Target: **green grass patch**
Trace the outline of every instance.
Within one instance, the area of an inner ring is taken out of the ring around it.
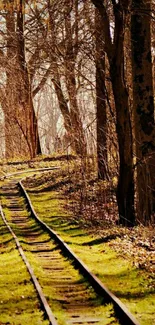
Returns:
[[[81,284],[85,287],[78,292],[75,290],[71,291],[67,289],[67,293],[64,291],[64,297],[62,292],[58,293],[56,289],[58,288],[54,289],[56,279],[52,282],[44,264],[47,263],[45,258],[42,260],[38,254],[35,244],[33,246],[33,240],[32,240],[25,236],[25,231],[29,228],[29,234],[36,235],[35,241],[48,245],[48,250],[55,249],[50,239],[49,235],[42,231],[40,227],[35,223],[34,219],[30,218],[26,221],[26,225],[19,228],[19,224],[12,223],[12,215],[14,212],[8,208],[9,200],[5,198],[3,204],[5,203],[5,212],[7,219],[9,223],[14,231],[19,237],[19,239],[23,247],[26,251],[26,255],[29,261],[33,268],[34,272],[38,279],[43,289],[43,291],[51,307],[54,314],[59,320],[59,324],[68,324],[71,315],[67,314],[66,308],[62,305],[67,304],[75,304],[79,302],[83,305],[86,299],[92,303],[94,313],[93,317],[98,317],[102,320],[97,324],[102,324],[108,325],[112,323],[117,325],[118,323],[115,319],[113,313],[113,309],[111,305],[105,306],[102,303],[102,298],[98,297],[92,289],[79,273],[73,266],[67,258],[64,258],[63,265],[64,273],[62,279],[67,278],[73,279],[73,285],[77,285]],[[82,310],[82,314],[80,309],[81,317],[85,318],[85,315],[92,317],[92,309],[91,304],[88,308],[87,304]],[[15,211],[15,215],[19,214],[19,217],[23,217],[28,216],[24,208],[24,203],[20,197],[17,201],[17,204],[22,204],[24,210],[19,212]],[[61,219],[69,215],[62,213],[62,209],[59,210]],[[59,203],[58,199],[53,198],[53,205],[55,206]],[[20,294],[22,298],[22,283],[23,282],[19,283],[20,287]],[[40,196],[40,206],[44,207],[44,203]],[[15,300],[18,306],[18,294],[15,295]],[[51,197],[47,196],[47,201],[51,202]],[[68,226],[67,219],[66,224],[62,224],[69,229]],[[47,217],[47,210],[42,209],[43,210]],[[58,277],[58,283],[60,283],[60,279]],[[76,227],[73,223],[73,229]],[[57,279],[57,270],[55,275]],[[27,296],[25,294],[24,293],[23,297]],[[55,209],[53,209],[53,215]]]
[[[153,283],[153,276],[146,271],[137,268],[133,266],[132,259],[130,260],[121,256],[111,248],[109,243],[105,243],[97,239],[100,237],[96,235],[90,235],[83,229],[80,228],[80,223],[76,222],[69,212],[63,208],[64,204],[64,199],[62,199],[58,192],[54,191],[38,191],[37,194],[29,193],[35,209],[40,218],[57,231],[70,246],[79,257],[88,265],[90,270],[100,278],[108,287],[129,309],[136,317],[139,321],[141,325],[155,325],[155,297]],[[95,244],[89,244],[93,242]]]
[[[23,325],[32,324],[30,325],[42,324],[46,325],[49,323],[44,320],[44,316],[42,311],[40,310],[40,306],[37,295],[35,291],[28,272],[24,263],[23,262],[7,228],[0,217],[0,282],[0,324],[6,324]]]

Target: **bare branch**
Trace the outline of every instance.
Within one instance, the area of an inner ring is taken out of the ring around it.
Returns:
[[[41,81],[38,86],[34,89],[32,93],[33,97],[35,97],[38,92],[42,89],[46,82],[51,72],[51,68],[53,64],[54,63],[52,63],[47,70]]]

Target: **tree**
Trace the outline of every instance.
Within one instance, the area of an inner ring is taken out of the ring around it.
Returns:
[[[52,63],[51,66],[51,79],[55,88],[61,112],[64,119],[64,126],[70,139],[71,146],[76,153],[81,156],[86,155],[86,144],[84,132],[77,99],[77,90],[75,66],[78,50],[78,1],[75,1],[75,4],[72,9],[72,4],[65,1],[65,0],[61,3],[57,1],[52,2],[47,1],[49,20],[49,25],[48,42],[45,49],[48,57]],[[74,31],[76,29],[75,36],[73,38]],[[73,29],[72,23],[75,27]],[[60,13],[60,7],[62,8]],[[74,14],[75,18],[73,19]]]
[[[9,1],[8,4],[9,6],[6,11],[6,56],[3,51],[1,52],[2,58],[2,63],[5,68],[6,76],[6,82],[5,93],[3,90],[3,96],[6,98],[0,101],[5,115],[5,146],[6,158],[12,158],[15,150],[18,155],[21,151],[22,133],[18,126],[16,122],[16,117],[18,113],[17,110],[17,92],[16,88],[18,83],[16,77],[17,72],[16,61],[17,56],[16,35],[16,29],[15,31],[16,26],[15,17],[13,7],[13,2]]]
[[[96,8],[95,13],[96,38],[96,59],[95,57],[96,65],[96,106],[97,128],[97,151],[98,173],[98,178],[101,179],[106,179],[107,177],[107,121],[106,102],[105,79],[105,54],[104,45],[105,41],[104,38],[103,23],[102,25],[101,20],[102,19]]]
[[[124,225],[131,226],[135,225],[134,198],[134,177],[133,162],[132,135],[131,122],[129,108],[129,99],[128,92],[124,76],[124,36],[129,10],[131,5],[130,1],[119,1],[118,4],[115,0],[110,2],[113,8],[114,26],[114,35],[112,35],[110,27],[110,22],[106,4],[105,1],[99,0],[92,0],[92,2],[98,10],[102,20],[102,28],[104,31],[105,44],[104,48],[108,58],[110,69],[110,75],[111,79],[116,111],[116,128],[118,140],[120,165],[119,168],[119,175],[117,189],[117,199],[119,214],[119,222]]]
[[[138,217],[143,223],[148,224],[151,220],[151,218],[155,212],[155,128],[154,107],[152,64],[151,51],[151,1],[133,0],[133,12],[131,22],[131,38],[132,60],[133,95],[133,104],[134,114],[136,154],[137,162],[136,164],[137,168],[137,207]]]
[[[21,90],[20,88],[21,93],[20,96],[22,97],[21,100],[20,104],[22,107],[25,114],[25,119],[24,123],[26,124],[24,135],[27,141],[31,158],[35,157],[36,155],[41,153],[41,149],[40,144],[38,132],[37,121],[34,110],[32,97],[31,80],[29,74],[26,60],[25,49],[24,26],[24,19],[25,9],[24,2],[25,1],[21,0],[20,1],[17,7],[17,48],[19,68],[19,72],[21,76],[20,81],[21,79]]]
[[[61,53],[58,53],[58,44],[56,34],[56,29],[55,16],[56,8],[51,5],[50,1],[48,1],[48,5],[49,23],[49,32],[50,30],[49,39],[49,46],[46,47],[46,51],[48,56],[52,63],[51,70],[51,75],[52,75],[51,79],[53,83],[58,100],[60,110],[62,115],[64,119],[64,126],[68,134],[71,135],[72,131],[72,125],[70,113],[68,105],[68,101],[67,101],[62,88],[61,80],[61,76],[59,70],[58,55]],[[74,150],[74,145],[73,148]]]
[[[3,32],[4,38],[2,42],[4,48],[1,52],[1,58],[6,77],[5,91],[3,91],[3,100],[0,101],[5,115],[5,119],[6,157],[11,158],[17,156],[30,155],[32,157],[41,152],[37,124],[32,98],[32,80],[29,74],[26,58],[25,33],[25,24],[24,20],[25,12],[25,8],[24,1],[20,0],[17,5],[16,1],[9,0],[4,8],[5,23],[2,28],[4,32],[6,26],[6,34]],[[5,49],[5,38],[6,40],[6,52]]]
[[[73,130],[72,132],[75,148],[76,153],[82,156],[86,156],[86,144],[84,132],[79,109],[78,107],[76,81],[75,68],[76,58],[78,54],[78,0],[75,0],[75,28],[74,26],[75,32],[75,36],[73,40],[72,25],[71,11],[72,5],[72,0],[65,0],[64,12],[65,30],[66,35],[65,44],[66,49],[64,61],[65,69],[66,85],[68,93],[70,105],[70,113],[72,126]]]

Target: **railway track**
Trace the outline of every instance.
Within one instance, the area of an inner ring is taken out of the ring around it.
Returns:
[[[105,325],[115,324],[134,325],[139,324],[125,307],[94,275],[90,273],[87,267],[77,257],[57,234],[38,218],[34,210],[28,195],[25,190],[21,182],[14,178],[5,181],[1,189],[1,194],[3,197],[5,212],[5,216],[1,208],[1,215],[9,230],[16,241],[16,245],[19,250],[23,260],[27,267],[30,274],[44,313],[50,324],[54,325],[61,324]]]

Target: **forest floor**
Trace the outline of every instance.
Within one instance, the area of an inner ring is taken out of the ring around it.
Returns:
[[[126,228],[115,225],[118,217],[115,194],[116,180],[114,177],[111,181],[98,181],[91,167],[86,170],[80,162],[71,157],[66,162],[66,157],[60,157],[60,159],[54,158],[46,158],[43,160],[35,160],[32,162],[5,165],[1,166],[1,174],[2,178],[5,174],[32,168],[49,167],[53,166],[60,167],[60,169],[39,174],[34,172],[31,176],[26,177],[24,182],[36,211],[41,218],[57,231],[97,276],[125,303],[130,310],[135,315],[142,325],[155,325],[154,303],[155,293],[154,281],[155,267],[154,255],[155,249],[155,231],[153,225],[146,227],[140,224],[132,228]]]

